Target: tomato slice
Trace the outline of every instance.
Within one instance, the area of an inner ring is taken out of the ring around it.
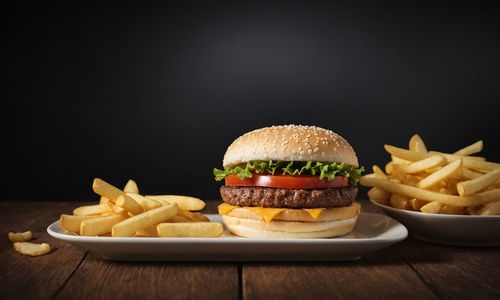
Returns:
[[[344,187],[348,186],[348,178],[343,176],[336,176],[333,180],[323,179],[320,180],[318,176],[306,175],[265,175],[253,174],[253,178],[247,178],[241,179],[236,175],[230,175],[225,178],[225,184],[229,186],[252,186],[267,187],[289,189],[314,189],[329,188]]]

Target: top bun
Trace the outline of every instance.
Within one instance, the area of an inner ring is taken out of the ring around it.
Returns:
[[[236,139],[228,148],[224,156],[223,165],[225,167],[256,160],[297,161],[339,162],[358,167],[358,160],[354,151],[350,144],[343,138],[332,131],[317,127],[312,126],[292,125],[285,125],[283,126],[275,126],[258,129],[245,134]]]

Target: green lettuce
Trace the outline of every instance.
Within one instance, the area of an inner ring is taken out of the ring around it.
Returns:
[[[253,173],[260,174],[268,174],[272,175],[276,174],[291,175],[310,175],[319,176],[319,179],[326,179],[331,180],[336,176],[344,176],[348,178],[350,185],[355,186],[358,182],[362,172],[365,172],[363,167],[358,168],[342,163],[335,163],[317,162],[309,161],[305,162],[299,161],[271,161],[253,161],[238,165],[229,167],[226,167],[222,170],[214,168],[213,172],[216,181],[221,181],[227,176],[232,175],[236,175],[241,179],[253,177]]]

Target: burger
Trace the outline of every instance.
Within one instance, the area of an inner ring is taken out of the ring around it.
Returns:
[[[226,182],[219,190],[224,203],[219,205],[218,210],[228,230],[234,234],[242,237],[275,238],[327,238],[345,235],[352,231],[356,223],[360,210],[360,205],[355,201],[357,193],[357,184],[363,169],[359,167],[356,155],[352,147],[344,138],[330,130],[312,126],[287,125],[262,128],[246,133],[235,140],[228,148],[223,159],[223,169],[214,169],[215,180]]]

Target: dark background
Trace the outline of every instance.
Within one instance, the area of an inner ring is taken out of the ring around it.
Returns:
[[[489,2],[472,6],[424,4],[371,5],[337,3],[300,5],[287,3],[243,4],[220,3],[155,5],[107,3],[96,5],[85,2],[68,1],[63,4],[26,4],[3,9],[4,72],[6,76],[2,106],[2,131],[1,200],[97,200],[91,189],[92,178],[99,177],[120,186],[133,177],[145,193],[178,193],[217,199],[219,183],[213,181],[212,168],[221,166],[226,147],[238,136],[255,128],[288,123],[316,125],[334,130],[349,140],[363,165],[384,164],[388,157],[383,148],[384,142],[405,147],[412,133],[420,133],[430,148],[450,152],[482,138],[485,142],[484,157],[499,162],[500,38],[498,11]]]

